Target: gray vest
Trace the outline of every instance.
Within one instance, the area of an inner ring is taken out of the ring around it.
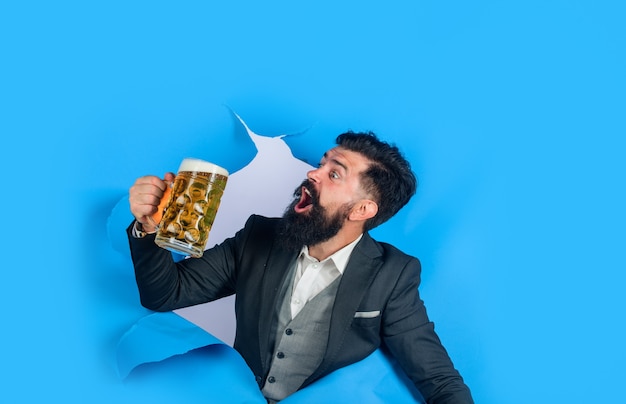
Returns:
[[[283,302],[278,306],[278,324],[272,328],[275,332],[274,353],[269,373],[262,391],[265,397],[278,401],[297,391],[302,384],[317,368],[321,362],[327,346],[330,324],[330,319],[335,297],[341,277],[337,278],[334,282],[305,304],[301,311],[292,320],[290,304],[293,289],[294,271],[292,271],[283,284],[279,302]]]

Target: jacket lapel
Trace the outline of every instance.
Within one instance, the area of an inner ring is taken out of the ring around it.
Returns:
[[[283,249],[274,244],[271,252],[265,266],[265,272],[262,283],[259,287],[262,294],[259,321],[258,325],[259,329],[259,350],[263,369],[269,369],[271,357],[273,353],[273,346],[270,346],[273,336],[271,335],[272,325],[278,320],[273,316],[275,315],[281,288],[286,276],[295,266],[298,252],[290,252]]]
[[[349,328],[358,307],[382,263],[381,256],[381,250],[368,233],[364,233],[362,238],[353,251],[340,282],[333,307],[327,349],[323,360],[319,367],[306,381],[305,385],[325,371],[328,364],[333,362],[340,349],[342,339]]]

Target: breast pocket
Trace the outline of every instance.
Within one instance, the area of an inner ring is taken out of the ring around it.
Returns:
[[[357,311],[354,316],[353,321],[353,326],[358,327],[368,328],[373,327],[380,327],[381,319],[381,310],[375,310],[373,311]]]

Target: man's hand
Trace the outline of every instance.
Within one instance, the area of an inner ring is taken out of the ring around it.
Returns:
[[[159,178],[151,175],[138,178],[135,183],[130,189],[129,193],[130,209],[137,222],[141,224],[143,230],[149,233],[154,232],[159,222],[153,216],[159,211],[158,219],[160,220],[159,206],[170,184],[174,181],[175,175],[170,172],[165,174],[164,179]]]

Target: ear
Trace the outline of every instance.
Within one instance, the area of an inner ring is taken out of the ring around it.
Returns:
[[[354,205],[351,211],[349,216],[349,220],[358,221],[364,221],[375,216],[378,211],[378,207],[377,203],[371,200],[367,199],[362,199]]]

